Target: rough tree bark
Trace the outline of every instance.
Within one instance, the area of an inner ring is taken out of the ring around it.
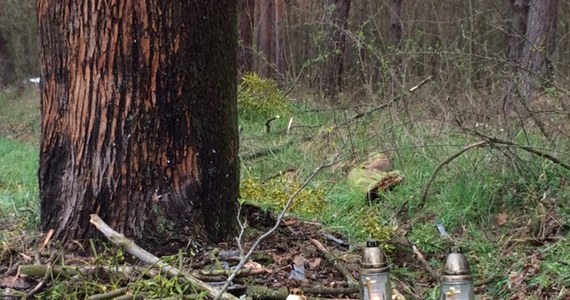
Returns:
[[[204,1],[116,0],[70,1],[38,0],[38,11],[43,83],[41,90],[42,133],[39,174],[42,230],[54,229],[56,238],[67,244],[99,236],[96,229],[89,225],[89,214],[96,213],[113,228],[149,248],[164,247],[172,240],[184,235],[216,241],[224,240],[234,233],[238,187],[236,75],[237,62],[236,0],[219,0],[206,5]]]
[[[534,92],[538,90],[540,86],[541,79],[548,79],[551,75],[548,71],[555,44],[557,25],[557,17],[559,0],[530,0],[527,25],[526,40],[523,50],[522,57],[522,63],[521,90],[524,98],[530,101],[533,99]]]
[[[260,76],[266,78],[271,78],[273,73],[271,65],[272,63],[273,46],[272,48],[273,40],[273,33],[274,15],[273,0],[259,0],[257,2],[259,19],[259,27],[257,47],[259,52],[257,56],[257,71]]]
[[[320,87],[325,97],[331,101],[335,101],[342,89],[342,78],[344,55],[346,37],[344,32],[347,28],[348,24],[348,18],[351,0],[324,0],[324,31],[326,36],[325,41],[325,62],[321,74],[321,82]]]
[[[238,18],[240,42],[239,55],[239,73],[241,74],[253,71],[253,26],[254,22],[255,0],[239,0],[238,9]]]

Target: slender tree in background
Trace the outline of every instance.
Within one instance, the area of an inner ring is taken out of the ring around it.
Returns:
[[[390,30],[391,44],[396,48],[400,48],[401,44],[403,28],[402,27],[402,21],[401,16],[402,4],[403,0],[390,0]]]
[[[1,87],[4,83],[4,76],[8,71],[9,67],[7,64],[9,60],[7,51],[6,46],[6,42],[1,31],[0,32],[0,75],[0,85]],[[4,3],[0,2],[0,18],[2,18],[4,13],[3,4]]]
[[[257,60],[257,71],[259,75],[265,78],[271,78],[272,74],[272,60],[274,48],[272,46],[274,38],[273,37],[274,13],[273,0],[260,0],[255,3],[257,3],[256,14],[259,26],[257,44],[258,55],[256,56]]]
[[[281,83],[286,76],[285,36],[284,35],[285,29],[284,0],[274,0],[274,16],[275,24],[274,28],[275,36],[275,66],[277,73],[277,80]]]
[[[97,236],[97,231],[89,225],[89,214],[97,213],[112,227],[148,247],[165,246],[166,241],[187,234],[195,238],[208,238],[212,241],[224,240],[234,233],[238,187],[238,146],[236,84],[237,37],[235,0],[204,1],[200,0],[171,1],[153,0],[128,1],[108,0],[95,0],[82,4],[64,4],[55,0],[38,0],[38,12],[43,82],[41,93],[42,132],[39,174],[42,230],[54,229],[56,238],[67,244]]]
[[[253,42],[254,24],[255,0],[238,0],[238,24],[240,41],[239,56],[239,73],[241,74],[253,71]]]
[[[510,0],[512,11],[512,17],[510,21],[510,26],[509,55],[509,60],[513,63],[519,63],[522,56],[523,49],[525,41],[525,36],[527,28],[527,22],[529,7],[529,0]]]
[[[554,52],[557,27],[557,17],[559,4],[559,0],[530,0],[527,25],[526,40],[523,50],[521,63],[522,65],[521,88],[523,96],[528,100],[532,100],[534,92],[538,90],[541,85],[541,80],[550,78],[549,66]]]
[[[324,22],[325,44],[324,50],[325,60],[321,74],[321,90],[327,99],[335,101],[341,91],[344,54],[346,41],[346,37],[345,32],[348,26],[348,18],[351,0],[324,0]]]

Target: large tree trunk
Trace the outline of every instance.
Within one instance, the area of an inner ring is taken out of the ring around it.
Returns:
[[[255,4],[255,0],[239,0],[238,11],[238,18],[240,42],[239,57],[239,70],[241,74],[253,71],[253,32]]]
[[[548,71],[554,50],[557,26],[558,0],[531,0],[529,9],[527,26],[526,43],[523,50],[522,63],[521,90],[525,99],[532,100],[534,92],[538,90],[543,79],[549,79],[551,75]]]
[[[346,37],[344,32],[348,26],[348,18],[351,0],[324,0],[324,15],[326,41],[325,52],[326,59],[321,74],[322,78],[320,87],[326,98],[331,101],[335,101],[342,89],[342,78],[344,55]]]
[[[85,3],[38,0],[38,9],[43,83],[41,91],[42,132],[40,162],[41,229],[45,231],[54,229],[56,238],[67,244],[96,236],[98,231],[89,225],[89,214],[96,213],[113,228],[144,245],[165,247],[168,240],[185,235],[217,241],[224,240],[234,233],[238,190],[236,74],[237,62],[236,0],[222,0],[206,4],[201,0],[182,1],[142,0],[138,1],[96,0]]]

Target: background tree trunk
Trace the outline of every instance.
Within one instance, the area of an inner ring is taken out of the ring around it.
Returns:
[[[41,230],[55,229],[55,237],[67,244],[99,235],[89,223],[89,214],[96,213],[113,228],[149,248],[168,246],[167,241],[185,235],[197,238],[206,237],[213,241],[225,240],[234,233],[238,189],[236,75],[237,63],[236,0],[217,1],[215,5],[204,5],[203,1],[177,1],[143,0],[139,1],[95,0],[85,5],[64,5],[55,0],[38,0],[38,9],[43,83],[41,91],[42,131],[40,165]]]
[[[253,28],[254,22],[255,0],[239,0],[238,11],[238,18],[240,42],[239,57],[239,73],[241,74],[253,71],[253,35],[254,31]]]
[[[6,42],[1,31],[0,32],[0,87],[4,85],[6,80],[5,76],[9,71],[9,67],[8,62],[9,64],[8,54],[6,46]],[[0,19],[2,18],[4,13],[3,4],[4,3],[0,2]]]
[[[346,38],[344,32],[348,26],[348,18],[351,0],[325,0],[324,13],[324,31],[326,36],[325,41],[326,45],[324,54],[326,57],[321,74],[322,78],[320,87],[326,98],[333,101],[337,98],[342,89],[342,78],[344,54]]]
[[[257,48],[259,52],[257,56],[257,70],[259,75],[265,78],[272,78],[272,66],[271,68],[273,53],[273,29],[274,21],[273,14],[274,16],[273,0],[258,0],[259,22],[259,27]]]
[[[527,22],[529,7],[529,0],[511,0],[512,16],[510,24],[511,30],[511,34],[509,40],[509,60],[513,63],[518,63],[522,57],[523,48],[525,41],[525,36],[527,29]]]
[[[275,33],[275,65],[277,73],[276,78],[281,84],[287,76],[286,72],[285,39],[284,33],[285,31],[284,0],[273,0],[275,1],[274,5],[275,25],[274,29]]]
[[[534,92],[539,88],[541,79],[549,79],[548,68],[554,50],[557,25],[558,0],[531,0],[529,9],[527,26],[526,41],[523,51],[522,64],[521,88],[523,95],[526,100],[532,100]]]
[[[402,6],[402,0],[391,0],[390,5],[390,28],[391,44],[396,48],[400,48],[401,44],[403,27],[402,26],[401,12]]]

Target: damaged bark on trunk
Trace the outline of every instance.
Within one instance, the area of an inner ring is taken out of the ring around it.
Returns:
[[[237,55],[236,2],[231,0],[218,1],[217,5],[204,5],[203,1],[162,1],[158,0],[122,1],[112,0],[72,1],[38,0],[38,14],[42,64],[41,121],[42,132],[39,175],[41,206],[41,227],[43,231],[55,229],[54,237],[67,245],[98,236],[97,230],[89,224],[90,214],[97,214],[113,228],[146,247],[153,249],[169,245],[171,240],[186,236],[217,241],[225,240],[234,233],[238,188],[236,74]]]

